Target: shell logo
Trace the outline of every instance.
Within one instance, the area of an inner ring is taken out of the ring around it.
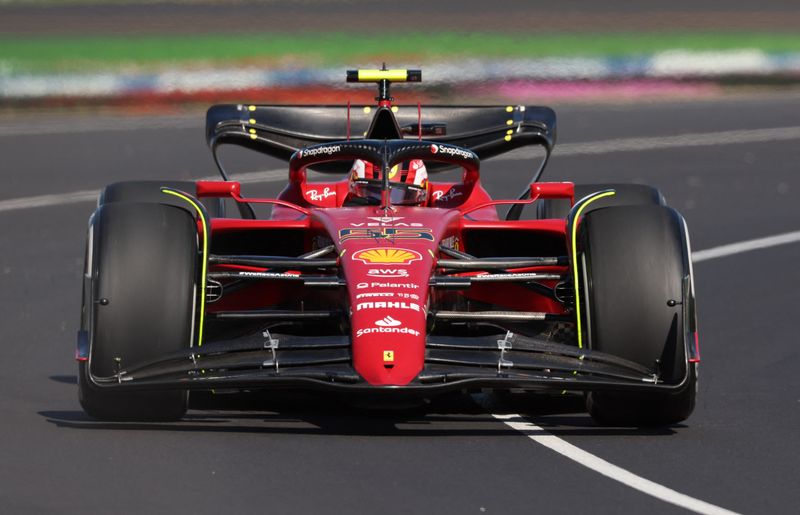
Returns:
[[[406,265],[414,261],[421,260],[422,258],[421,254],[413,250],[394,248],[371,248],[359,251],[353,254],[353,260],[359,260],[366,264],[397,264]]]

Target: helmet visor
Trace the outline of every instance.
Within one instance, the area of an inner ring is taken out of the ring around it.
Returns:
[[[427,200],[427,189],[419,186],[390,182],[389,187],[390,202],[394,205],[419,205],[423,203]],[[351,185],[351,190],[354,195],[359,198],[366,199],[368,204],[380,205],[381,201],[381,185],[380,181],[368,180],[354,180]]]

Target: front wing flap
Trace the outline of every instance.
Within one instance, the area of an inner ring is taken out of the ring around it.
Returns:
[[[545,391],[647,390],[678,391],[684,384],[665,384],[653,372],[638,364],[608,354],[513,334],[478,337],[456,337],[428,336],[424,369],[411,384],[400,386],[373,386],[364,381],[351,366],[350,342],[348,336],[296,336],[265,333],[261,335],[207,343],[202,346],[170,354],[146,363],[121,364],[115,376],[97,377],[88,372],[90,383],[99,388],[157,390],[171,389],[206,390],[217,388],[259,389],[264,388],[300,388],[351,391],[376,391],[385,390],[430,393],[477,388],[514,388]]]

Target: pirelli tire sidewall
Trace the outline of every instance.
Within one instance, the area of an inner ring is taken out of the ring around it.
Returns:
[[[666,200],[660,191],[652,186],[641,184],[607,183],[598,183],[596,184],[575,184],[574,197],[576,202],[592,193],[609,189],[615,189],[615,195],[602,198],[588,205],[583,214],[607,207],[631,205],[643,205],[666,206]],[[567,217],[571,207],[569,201],[564,199],[544,199],[536,202],[536,219],[562,219]]]
[[[593,417],[601,423],[644,425],[659,425],[678,422],[687,418],[694,408],[696,385],[696,365],[688,363],[687,346],[689,336],[683,303],[685,278],[691,274],[686,226],[680,214],[672,208],[658,205],[633,205],[608,207],[592,211],[583,218],[579,227],[579,249],[586,266],[581,275],[585,277],[584,292],[587,311],[583,325],[585,342],[593,349],[634,361],[658,374],[659,380],[674,385],[683,385],[680,391],[669,394],[624,394],[609,392],[596,392],[588,394],[588,407]]]
[[[193,181],[155,180],[146,180],[144,181],[121,181],[107,185],[101,192],[98,201],[98,205],[122,202],[160,203],[185,208],[187,207],[185,202],[176,196],[166,194],[161,191],[161,187],[168,187],[196,196],[196,185]],[[202,198],[201,202],[211,218],[225,217],[224,202],[222,198]]]
[[[91,382],[88,372],[99,378],[114,376],[117,371],[190,346],[197,333],[195,328],[200,265],[197,224],[192,214],[183,208],[163,204],[122,202],[100,205],[91,220],[90,235],[92,239],[87,256],[91,255],[91,262],[86,265],[91,278],[85,295],[83,312],[88,314],[90,350],[89,360],[80,362],[79,379],[79,398],[86,412],[92,417],[107,420],[163,420],[181,418],[186,411],[188,395],[185,391],[143,392],[121,392],[104,389]]]

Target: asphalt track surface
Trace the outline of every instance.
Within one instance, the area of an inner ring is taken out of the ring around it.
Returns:
[[[278,397],[257,406],[260,410],[191,410],[184,422],[160,424],[103,423],[89,420],[78,406],[73,352],[78,321],[84,233],[92,201],[68,202],[67,192],[96,189],[111,181],[141,178],[197,178],[214,174],[198,116],[150,120],[89,117],[21,117],[0,121],[0,153],[4,178],[0,206],[20,198],[53,193],[53,201],[41,207],[0,209],[0,350],[0,512],[7,513],[410,513],[678,513],[684,510],[608,478],[533,440],[554,437],[637,475],[691,497],[740,513],[790,513],[800,504],[796,478],[800,462],[800,381],[798,371],[797,326],[800,243],[795,242],[703,260],[695,264],[702,358],[699,402],[687,423],[655,430],[596,427],[575,401],[524,396],[505,402],[485,397],[483,406],[466,397],[440,400],[423,410],[377,413],[312,399]],[[800,230],[800,137],[769,139],[770,132],[731,132],[800,126],[797,95],[713,101],[559,108],[561,155],[556,152],[546,178],[555,180],[647,182],[657,186],[688,221],[695,251]],[[484,177],[497,194],[513,195],[529,175],[530,165],[523,160],[487,162]],[[236,155],[229,157],[242,172],[278,169],[279,162]],[[724,135],[703,145],[681,148],[677,136],[696,133]],[[246,184],[246,194],[275,193],[280,181]],[[608,141],[606,152],[580,153],[596,141]],[[494,416],[510,415],[521,432]],[[624,141],[651,142],[631,149]],[[658,149],[657,141],[678,142]],[[749,140],[741,134],[768,135]]]

